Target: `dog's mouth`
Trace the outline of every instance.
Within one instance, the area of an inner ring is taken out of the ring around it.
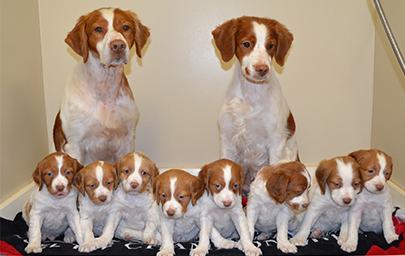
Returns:
[[[60,191],[56,193],[55,196],[55,197],[59,198],[64,197],[68,194],[62,191]]]

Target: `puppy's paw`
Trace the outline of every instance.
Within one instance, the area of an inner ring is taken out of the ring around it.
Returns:
[[[85,253],[91,252],[95,250],[96,250],[96,246],[94,242],[94,240],[90,240],[92,241],[88,241],[79,246],[79,247],[78,251],[81,252],[87,252]]]
[[[349,252],[354,252],[356,250],[357,246],[357,241],[348,241],[344,242],[341,246],[341,249],[346,252],[351,253]]]
[[[307,245],[308,241],[305,237],[301,237],[295,236],[294,237],[290,239],[290,243],[297,246],[303,246]]]
[[[165,248],[161,250],[155,255],[160,256],[173,256],[174,254],[174,250],[171,248]]]
[[[227,239],[220,239],[222,240],[215,242],[217,243],[214,243],[217,248],[222,249],[231,249],[235,247],[236,247],[237,243],[231,240]]]
[[[246,256],[257,256],[262,255],[262,253],[261,249],[256,247],[253,243],[249,243],[249,244],[245,246],[244,251]]]
[[[297,253],[297,247],[293,244],[287,241],[288,242],[278,242],[277,247],[279,249],[284,253]]]
[[[41,253],[42,251],[41,245],[40,243],[38,244],[29,243],[26,247],[25,250],[27,253]]]
[[[267,233],[263,233],[265,232],[261,233],[260,233],[257,238],[257,240],[263,241],[261,240],[267,240],[269,238],[269,234]]]
[[[316,229],[311,233],[310,238],[314,239],[321,238],[325,236],[324,232],[320,229]]]
[[[104,237],[97,237],[99,238],[95,238],[94,241],[96,248],[103,248],[108,247],[108,246],[113,244],[112,240],[108,239]]]
[[[208,253],[208,249],[197,246],[196,248],[190,251],[190,256],[204,256]]]
[[[389,244],[399,239],[399,235],[395,234],[391,234],[389,235],[385,235],[385,238],[388,244]]]

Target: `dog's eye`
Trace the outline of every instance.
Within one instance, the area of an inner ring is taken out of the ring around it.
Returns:
[[[341,183],[337,183],[339,182],[335,183],[334,182],[335,187],[340,188],[341,187]]]
[[[389,176],[389,172],[387,172],[386,171],[385,176]]]
[[[108,186],[112,184],[112,183],[113,182],[109,181],[107,182],[106,183],[107,187]]]
[[[96,185],[95,184],[91,184],[90,187],[91,189],[92,187],[92,189],[96,187]]]
[[[148,174],[144,171],[142,171],[141,173],[142,175],[146,175]]]
[[[130,30],[130,27],[126,25],[124,25],[123,28],[124,31],[126,31]]]
[[[52,177],[53,175],[53,173],[52,172],[48,172],[46,175],[49,177]]]
[[[215,185],[216,189],[219,189],[217,190],[221,189],[222,186],[220,184],[217,184]]]
[[[233,187],[235,189],[236,189],[240,186],[238,184],[234,184]]]
[[[179,195],[178,198],[179,200],[183,200],[184,198],[184,196],[183,195]]]
[[[66,171],[65,173],[66,175],[70,175],[71,173],[71,171]]]
[[[374,170],[372,169],[370,170],[368,170],[369,175],[370,174],[373,174],[374,172]]]
[[[250,47],[250,43],[248,42],[244,42],[243,45],[245,48],[249,48]]]
[[[359,186],[359,184],[360,183],[357,182],[353,183],[353,187],[355,187],[355,188]]]
[[[301,195],[303,192],[303,190],[298,190],[300,191],[296,191],[297,196],[298,195]]]
[[[270,49],[274,48],[275,45],[274,44],[270,44],[268,48]]]
[[[128,169],[124,172],[127,174],[131,173],[130,172],[130,170]]]
[[[93,30],[96,32],[103,32],[103,29],[101,27],[97,27]]]
[[[166,198],[166,195],[165,194],[161,194],[162,199],[163,198]]]

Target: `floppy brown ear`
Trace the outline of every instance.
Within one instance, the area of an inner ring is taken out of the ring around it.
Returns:
[[[141,51],[145,45],[150,35],[150,31],[148,27],[144,26],[137,17],[138,16],[134,13],[130,11],[128,11],[129,15],[131,16],[131,20],[135,27],[134,35],[135,39],[136,53],[139,58],[141,58]]]
[[[323,160],[318,166],[315,172],[316,179],[321,191],[321,194],[324,195],[326,190],[326,182],[330,175],[330,168],[327,167],[327,160]]]
[[[288,176],[283,172],[281,171],[276,171],[272,173],[271,173],[266,184],[266,188],[269,195],[269,196],[279,204],[283,203],[285,201],[287,192],[287,188],[289,180]]]
[[[120,181],[118,167],[117,169],[115,165],[111,165],[113,166],[114,180],[114,190],[116,190],[118,188]]]
[[[201,180],[204,183],[207,194],[208,196],[209,194],[210,189],[209,187],[209,183],[210,177],[212,173],[212,169],[211,171],[210,166],[209,164],[204,166],[203,166],[201,170],[198,175],[198,176]]]
[[[191,192],[191,196],[192,204],[194,207],[195,205],[199,199],[203,196],[205,190],[205,186],[203,182],[202,182],[200,178],[196,177],[193,176],[189,181],[188,186]]]
[[[292,42],[294,38],[293,36],[285,26],[277,22],[275,26],[275,31],[276,29],[275,35],[277,39],[277,46],[275,55],[275,59],[277,63],[281,66],[283,66],[285,62],[285,58],[292,44]]]
[[[84,64],[88,61],[89,53],[87,38],[88,40],[87,34],[85,28],[86,28],[86,24],[89,18],[89,15],[84,15],[79,18],[77,23],[73,29],[69,32],[65,40],[65,41],[72,49],[74,51],[79,55],[83,57]]]
[[[158,205],[160,204],[160,198],[158,193],[160,185],[160,183],[159,179],[154,179],[152,182],[152,189],[154,197]]]
[[[85,196],[85,170],[84,172],[82,168],[74,177],[73,182],[73,184],[76,190],[84,196]]]
[[[365,150],[358,150],[353,152],[348,155],[349,156],[353,158],[360,164],[361,162],[364,158],[367,153],[367,151]]]
[[[216,45],[221,54],[221,56],[224,62],[229,62],[233,57],[235,53],[236,47],[235,43],[235,39],[237,31],[237,23],[238,23],[237,19],[232,19],[220,25],[214,30],[212,32],[214,39]]]
[[[34,171],[32,175],[32,177],[34,181],[39,188],[39,191],[41,191],[43,186],[42,170],[43,168],[43,159],[42,161],[38,163],[37,167]]]
[[[159,171],[158,167],[156,165],[153,161],[150,161],[151,178],[152,181],[160,174]]]
[[[237,165],[239,170],[240,179],[241,183],[239,189],[239,194],[242,195],[243,188],[245,181],[245,173],[242,167],[242,165],[241,167],[238,163]]]

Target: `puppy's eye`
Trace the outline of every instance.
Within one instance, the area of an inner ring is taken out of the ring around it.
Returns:
[[[360,183],[357,182],[353,183],[354,188],[355,187],[358,187],[360,185],[358,184]]]
[[[130,27],[126,25],[124,25],[123,28],[124,31],[126,31],[130,30]]]
[[[92,189],[96,187],[96,185],[95,184],[91,184],[90,187],[91,189],[92,187]]]
[[[112,183],[113,182],[109,181],[107,182],[106,183],[107,187],[108,186],[112,184]]]
[[[165,194],[161,194],[162,199],[163,198],[166,198],[166,195]]]
[[[335,187],[340,188],[341,187],[341,183],[334,183]]]
[[[274,48],[275,45],[274,44],[270,44],[268,48],[270,49]]]
[[[103,32],[103,29],[100,27],[98,27],[93,30],[96,32]]]
[[[235,189],[236,189],[240,186],[238,184],[234,184],[233,187]]]
[[[373,174],[374,172],[374,170],[373,169],[366,171],[370,174]]]
[[[48,172],[46,175],[49,177],[52,177],[53,175],[53,173],[52,172]]]
[[[303,190],[298,190],[300,191],[296,191],[297,196],[298,195],[301,195],[303,192]]]
[[[142,175],[146,175],[148,174],[144,171],[142,171],[141,173]]]
[[[216,189],[220,190],[222,187],[220,184],[217,184],[215,185]]]
[[[386,171],[385,176],[389,176],[389,172],[387,172]]]
[[[248,42],[244,42],[243,45],[245,48],[249,48],[251,44]]]
[[[183,200],[184,198],[184,196],[183,195],[179,195],[178,198],[179,200]]]
[[[66,171],[65,173],[67,176],[71,174],[71,171]]]
[[[126,172],[124,173],[129,174],[130,172],[130,170],[128,169],[124,171]]]

